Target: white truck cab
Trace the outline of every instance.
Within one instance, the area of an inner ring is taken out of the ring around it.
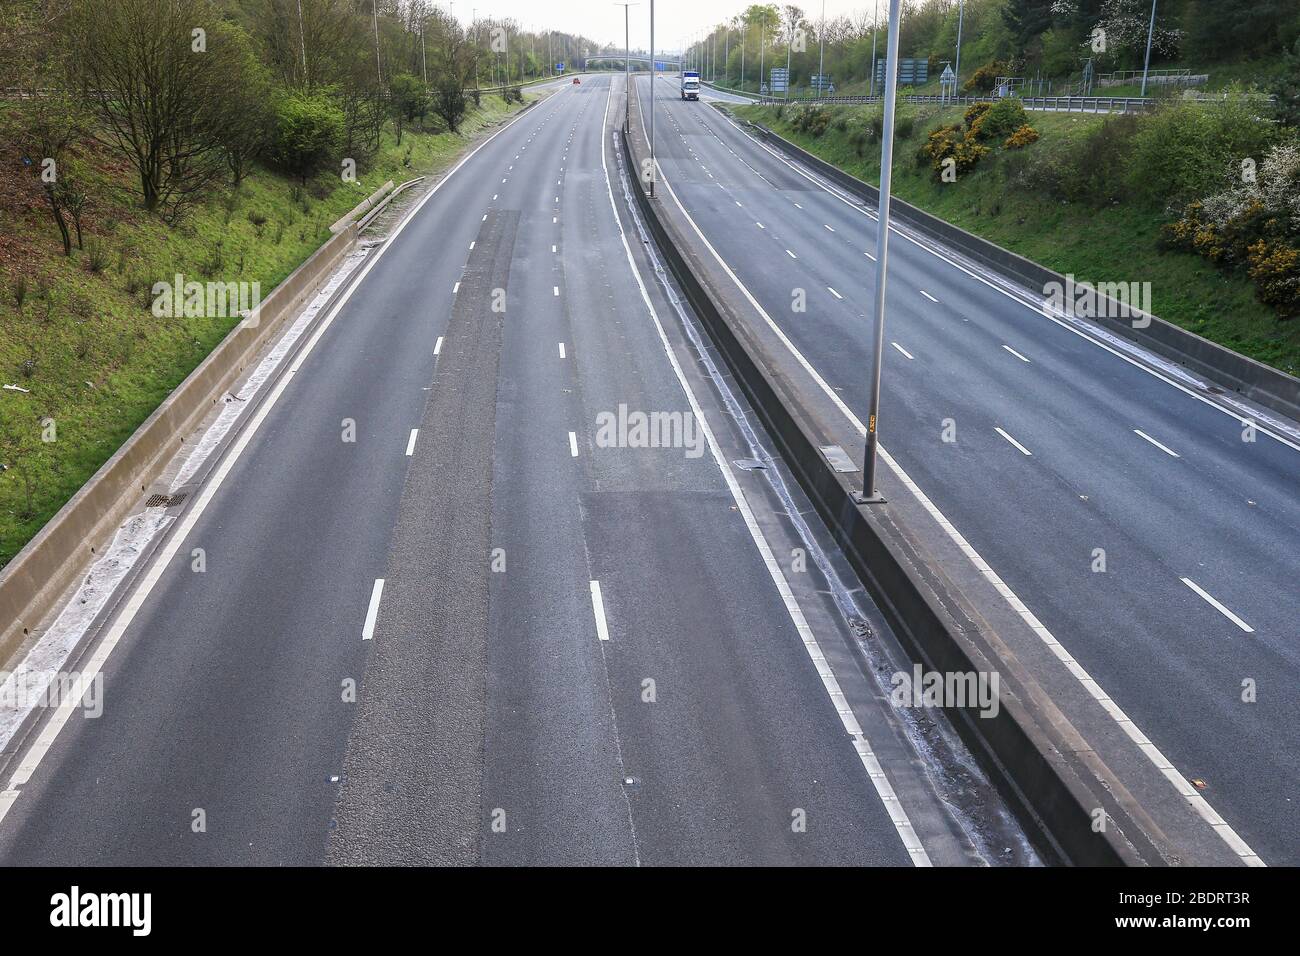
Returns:
[[[683,71],[681,74],[681,86],[680,88],[682,100],[699,100],[700,82],[698,71]]]

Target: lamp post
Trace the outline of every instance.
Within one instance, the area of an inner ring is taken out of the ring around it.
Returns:
[[[1143,78],[1140,95],[1144,98],[1146,95],[1149,67],[1156,13],[1157,0],[1153,0],[1146,49],[1144,65]]]
[[[629,7],[640,4],[632,2],[620,2],[614,4],[623,6],[625,11],[625,71],[627,91],[625,113],[625,130],[630,128],[631,78],[630,73],[630,44]]]
[[[878,426],[885,314],[886,271],[892,172],[892,162],[898,65],[900,0],[890,0],[883,120],[881,172],[879,196],[872,368],[863,472],[864,480],[859,502],[872,503],[883,501],[875,487],[875,469],[878,447]]]
[[[874,97],[874,88],[876,71],[877,53],[878,17],[878,0],[876,0],[873,12],[872,31],[873,36],[872,53],[872,62],[869,89],[869,95]]]
[[[962,31],[964,15],[964,0],[960,0],[959,5],[959,21],[957,35],[956,60],[954,69],[956,85],[955,90],[960,90],[960,66],[961,44]]]
[[[824,22],[825,0],[822,0],[822,5],[819,29],[819,69],[818,98],[820,98],[825,85],[824,62]]]
[[[654,119],[655,115],[654,111],[656,71],[654,31],[655,23],[654,0],[650,0],[650,48],[649,52],[651,81],[650,86],[650,123],[649,127],[650,175],[650,197],[654,198],[657,173],[655,155]]]

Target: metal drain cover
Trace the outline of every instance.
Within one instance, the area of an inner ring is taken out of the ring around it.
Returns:
[[[188,494],[184,492],[180,492],[173,495],[154,494],[149,497],[146,502],[146,508],[163,507],[173,507],[184,502]]]

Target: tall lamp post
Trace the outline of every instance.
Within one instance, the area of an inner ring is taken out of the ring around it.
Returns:
[[[824,22],[825,0],[822,0],[822,5],[819,29],[819,69],[818,97],[819,99],[825,86],[824,61]]]
[[[878,19],[878,0],[876,0],[873,12],[872,31],[873,36],[871,73],[869,85],[869,95],[874,97],[874,88],[876,71],[877,53]]]
[[[1144,65],[1143,78],[1140,95],[1144,98],[1146,95],[1149,67],[1156,13],[1157,0],[1153,0],[1146,49]]]
[[[625,11],[625,71],[627,91],[625,114],[625,131],[630,128],[631,78],[630,73],[630,44],[629,7],[640,4],[632,2],[619,2],[614,4],[623,6]]]
[[[655,23],[654,0],[650,0],[650,48],[649,52],[651,81],[650,86],[650,124],[649,128],[650,174],[650,197],[654,198],[657,173],[655,154],[654,119],[655,115],[654,111],[656,71],[654,31]]]
[[[956,90],[960,90],[960,65],[961,45],[962,31],[964,15],[964,0],[960,0],[959,7],[959,20],[957,36],[955,71]]]
[[[865,504],[883,501],[876,490],[875,477],[878,442],[878,425],[884,333],[886,276],[896,92],[897,85],[900,6],[901,0],[890,0],[882,140],[881,174],[879,192],[873,351],[866,440],[864,456],[864,484],[859,500]]]

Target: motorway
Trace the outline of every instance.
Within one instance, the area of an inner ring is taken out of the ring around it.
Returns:
[[[928,248],[895,234],[890,245],[880,439],[890,454],[1032,612],[1266,863],[1300,864],[1300,805],[1292,793],[1300,770],[1300,477],[1300,450],[1284,436],[1244,427],[1242,420],[1058,322]],[[850,414],[865,420],[876,227],[869,210],[814,182],[707,104],[680,101],[674,77],[657,83],[657,153],[662,176],[706,240]],[[642,117],[649,109],[649,81],[638,83]],[[1090,280],[1143,280],[1144,276],[1080,276]]]
[[[104,674],[104,715],[42,723],[7,748],[0,807],[0,864],[962,864],[1035,862],[998,799],[943,721],[890,708],[880,676],[907,666],[892,636],[820,529],[803,520],[812,511],[693,332],[631,218],[613,138],[621,78],[597,77],[558,90],[477,148],[369,255],[355,284],[327,315],[182,508],[147,573],[134,579],[86,647]],[[600,427],[620,410],[676,415],[682,441],[651,448]],[[1256,622],[1261,649],[1280,622],[1239,592],[1217,563],[1196,575]],[[683,110],[673,177],[693,168],[686,142],[718,146]],[[771,208],[773,232],[756,240],[724,218],[765,268],[780,219]],[[788,205],[788,193],[765,196],[738,166],[736,198]],[[1015,415],[1003,421],[1049,456],[1056,442]],[[924,478],[933,483],[964,466],[938,454]],[[973,440],[960,451],[989,465],[999,449]],[[1213,441],[1170,430],[1191,458]],[[918,361],[933,361],[940,342],[914,336]],[[974,404],[960,419],[975,434],[984,415]],[[1261,486],[1259,515],[1283,507]],[[993,361],[969,355],[971,383]],[[896,390],[888,410],[903,418]],[[1139,561],[1117,546],[1117,562]]]

